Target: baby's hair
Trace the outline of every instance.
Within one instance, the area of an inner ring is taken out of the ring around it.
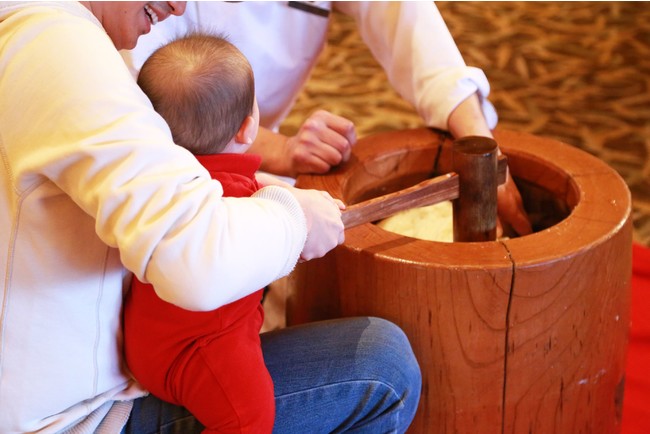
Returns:
[[[138,84],[149,97],[156,111],[162,115],[169,125],[175,142],[197,155],[219,153],[239,130],[246,117],[252,114],[254,99],[254,80],[252,68],[244,55],[222,35],[216,35],[193,32],[174,40],[155,51],[143,64],[138,77]]]

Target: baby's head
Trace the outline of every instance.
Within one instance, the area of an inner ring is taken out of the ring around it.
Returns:
[[[259,113],[255,97],[253,71],[246,57],[222,36],[193,33],[171,42],[155,51],[143,65],[138,77],[138,83],[151,100],[156,111],[162,115],[169,125],[175,142],[198,155],[225,152],[245,152],[251,145],[257,134],[259,122]]]

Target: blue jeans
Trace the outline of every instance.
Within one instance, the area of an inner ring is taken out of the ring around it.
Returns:
[[[273,432],[282,434],[331,433],[403,433],[411,423],[419,401],[421,385],[421,373],[407,338],[397,326],[383,319],[362,317],[318,322],[261,334],[264,358],[274,383],[276,402],[276,418]],[[122,432],[126,434],[200,433],[203,428],[185,409],[163,402],[152,395],[135,401],[129,422]]]

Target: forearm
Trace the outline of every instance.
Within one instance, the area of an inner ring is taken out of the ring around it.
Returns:
[[[122,264],[141,279],[152,283],[163,299],[186,308],[208,310],[242,297],[290,271],[301,252],[306,236],[305,219],[299,203],[282,188],[273,194],[264,188],[253,198],[221,198],[221,188],[189,152],[173,144],[167,126],[134,82],[106,35],[76,17],[64,22],[69,32],[57,32],[57,27],[44,25],[25,49],[31,54],[12,59],[16,67],[3,70],[7,79],[0,83],[3,142],[12,160],[8,163],[22,190],[28,193],[37,185],[49,182],[56,201],[43,201],[43,213],[53,213],[53,202],[64,208],[78,207],[93,218],[96,234],[108,246],[119,249]],[[35,68],[24,59],[40,58],[50,67],[46,70]],[[97,58],[79,59],[78,52],[94,52]],[[75,68],[69,70],[70,59],[74,59]],[[50,43],[59,46],[53,53]]]
[[[434,2],[335,2],[335,8],[354,17],[359,29],[361,36],[385,71],[391,84],[404,99],[414,105],[419,114],[428,126],[440,129],[446,129],[450,113],[464,100],[470,95],[477,93],[482,97],[480,107],[484,112],[488,125],[493,127],[496,123],[496,115],[493,108],[486,100],[489,93],[489,83],[483,71],[477,68],[466,66],[461,54]]]
[[[448,119],[448,131],[456,138],[473,135],[493,137],[492,133],[487,123],[480,105],[477,94],[472,94],[458,105],[451,113]]]
[[[175,228],[175,234],[161,241],[151,257],[153,262],[147,267],[146,276],[162,299],[192,310],[210,310],[226,304],[242,297],[289,273],[296,263],[305,243],[307,232],[305,216],[297,200],[284,188],[272,186],[261,189],[252,198],[223,198],[221,204],[206,204],[202,212],[198,213],[185,225]],[[189,263],[192,273],[188,273],[186,267],[174,265]]]
[[[292,162],[287,141],[287,137],[283,135],[262,127],[260,127],[257,137],[248,152],[262,156],[261,170],[277,175],[293,177],[297,175],[292,167]]]

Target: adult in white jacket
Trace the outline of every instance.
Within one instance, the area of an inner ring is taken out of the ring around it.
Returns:
[[[332,8],[354,18],[362,38],[385,71],[392,86],[417,109],[426,125],[451,132],[454,137],[477,135],[490,137],[497,122],[496,111],[487,99],[490,90],[488,80],[480,69],[466,65],[434,2],[330,2],[326,1],[306,2],[198,2],[188,2],[187,13],[178,20],[170,20],[158,26],[148,35],[141,38],[135,49],[122,54],[135,75],[152,51],[177,36],[193,30],[223,32],[247,57],[254,68],[262,127],[251,152],[263,155],[262,169],[275,174],[294,177],[301,173],[324,173],[348,158],[356,137],[353,121],[319,110],[306,119],[296,136],[288,137],[277,133],[277,128],[288,113],[301,89],[307,80],[327,39],[328,17]],[[507,185],[499,189],[499,212],[501,220],[521,234],[530,233],[530,225],[524,211],[517,188],[509,178]]]
[[[244,296],[288,273],[301,255],[304,260],[320,256],[344,240],[338,204],[321,192],[269,187],[246,199],[222,198],[222,190],[190,153],[173,143],[169,129],[139,89],[116,49],[133,48],[139,36],[170,15],[182,15],[185,2],[29,2],[0,2],[0,156],[4,168],[0,173],[0,280],[0,433],[39,432],[157,432],[161,426],[183,423],[178,432],[199,432],[202,428],[183,410],[149,397],[129,376],[123,363],[121,343],[121,303],[132,273],[155,286],[161,298],[190,310],[210,310]],[[279,332],[263,337],[264,354],[276,387],[278,429],[303,433],[306,420],[319,431],[379,421],[381,430],[405,430],[417,406],[420,383],[419,370],[404,334],[392,324],[377,319],[364,318]],[[341,403],[326,393],[341,393],[340,385],[347,385]],[[297,410],[310,401],[315,408],[306,416]],[[305,398],[304,390],[317,394]]]

